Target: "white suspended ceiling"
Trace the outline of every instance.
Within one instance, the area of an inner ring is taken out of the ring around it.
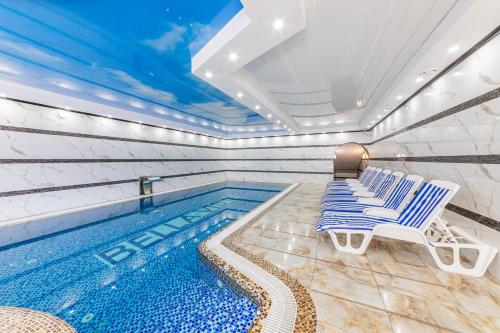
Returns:
[[[492,11],[500,5],[493,0],[475,1],[455,0],[243,0],[244,9],[225,26],[192,60],[192,72],[199,77],[291,132],[330,131],[364,129],[412,93],[486,34],[498,23]],[[405,86],[401,96],[394,88]]]

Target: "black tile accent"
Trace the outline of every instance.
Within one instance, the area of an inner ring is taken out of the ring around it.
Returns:
[[[130,183],[139,182],[139,179],[126,179],[124,180],[79,184],[71,185],[29,189],[12,191],[0,192],[0,197],[7,197],[39,193],[59,191],[94,187],[114,185]],[[192,176],[225,172],[246,172],[257,173],[302,174],[333,175],[331,172],[296,171],[270,170],[251,170],[225,169],[223,170],[218,170],[198,172],[179,174],[160,176],[161,179],[166,179]]]
[[[45,164],[78,163],[128,163],[151,162],[195,162],[218,161],[323,161],[325,160],[332,161],[332,158],[256,158],[224,159],[163,159],[158,159],[0,159],[0,164]]]
[[[468,109],[496,98],[500,97],[500,88],[496,88],[488,92],[464,102],[432,116],[420,121],[413,124],[409,126],[394,132],[373,141],[369,144],[374,144],[403,133],[408,131],[428,124],[449,116]]]
[[[479,223],[496,230],[500,232],[500,221],[498,221],[488,217],[482,215],[471,211],[467,209],[449,203],[446,207],[447,209],[456,213],[472,220]]]
[[[446,163],[457,163],[480,164],[500,164],[500,155],[496,154],[497,155],[468,155],[446,156],[423,156],[401,157],[384,157],[370,158],[371,161],[389,161],[412,162],[423,162]]]
[[[130,183],[138,181],[138,179],[129,179],[127,180],[123,180],[113,181],[94,183],[81,184],[62,186],[58,186],[42,188],[36,188],[24,190],[8,191],[4,192],[0,192],[0,197],[6,197],[23,195],[40,193],[60,191],[67,190],[85,188],[93,187],[98,186],[105,186],[123,184]]]
[[[269,149],[306,148],[333,147],[339,146],[338,144],[308,145],[282,146],[253,147],[231,148],[226,148],[209,146],[189,144],[170,142],[141,139],[136,139],[120,137],[109,136],[89,134],[71,132],[48,130],[42,129],[18,127],[12,126],[0,125],[0,130],[18,132],[46,135],[73,137],[92,139],[116,141],[129,142],[175,146],[199,148],[218,150],[236,150]]]

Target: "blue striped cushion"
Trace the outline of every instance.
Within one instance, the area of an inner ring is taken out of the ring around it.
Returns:
[[[385,218],[368,216],[362,215],[358,215],[340,216],[331,215],[327,216],[323,216],[317,221],[316,226],[316,230],[319,232],[329,230],[336,230],[340,229],[347,230],[372,230],[375,226],[379,224],[390,223],[396,223],[396,220],[389,219]]]
[[[395,190],[391,193],[389,197],[382,207],[388,209],[397,210],[404,199],[411,189],[416,182],[412,180],[404,179],[396,186]],[[375,207],[373,205],[365,204],[361,204],[354,202],[351,204],[343,202],[337,202],[332,200],[328,200],[324,199],[323,202],[324,207],[323,211],[332,213],[335,212],[345,212],[362,213],[365,208]]]
[[[430,215],[438,209],[449,192],[449,190],[432,184],[424,184],[417,194],[403,211],[397,220],[380,217],[368,216],[362,214],[337,216],[338,215],[323,215],[316,224],[316,231],[335,230],[341,229],[344,230],[372,230],[376,225],[384,223],[397,223],[406,226],[416,228],[420,228],[425,225]]]

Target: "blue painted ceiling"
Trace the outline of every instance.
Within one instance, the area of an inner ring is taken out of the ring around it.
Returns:
[[[0,0],[0,77],[32,86],[146,114],[150,114],[183,123],[218,131],[222,133],[269,132],[275,130],[269,121],[191,74],[190,59],[211,38],[243,7],[238,0],[75,0],[47,0],[43,1],[27,0]]]

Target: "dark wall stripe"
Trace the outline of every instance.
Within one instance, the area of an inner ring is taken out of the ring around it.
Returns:
[[[40,188],[12,191],[0,192],[0,197],[7,197],[31,194],[50,192],[68,190],[86,188],[104,186],[124,184],[138,182],[140,179],[129,179],[113,181],[81,184]],[[219,170],[208,171],[189,173],[169,175],[160,176],[161,179],[167,179],[193,176],[217,173],[226,172],[260,173],[299,174],[333,175],[331,172],[295,171],[269,170],[247,170],[227,169]]]
[[[117,185],[122,184],[130,183],[138,181],[137,179],[129,179],[127,180],[123,180],[103,182],[72,185],[62,186],[58,186],[43,188],[38,188],[23,190],[0,192],[0,197],[6,197],[23,195],[50,192],[67,190],[76,189],[87,188],[99,186]]]
[[[131,142],[175,146],[223,150],[279,149],[302,148],[336,147],[341,146],[338,144],[297,145],[293,146],[267,146],[253,147],[227,148],[179,143],[170,142],[128,138],[69,132],[40,129],[0,125],[0,130],[59,136],[75,137],[91,139]],[[368,143],[359,143],[363,145],[371,145],[385,140],[411,130],[431,123],[441,119],[476,106],[496,98],[500,97],[500,88],[496,88],[486,93],[427,118]]]
[[[500,221],[495,220],[480,214],[471,211],[453,204],[448,204],[446,207],[447,209],[465,217],[475,221],[486,226],[494,229],[498,231],[500,231]]]
[[[373,141],[369,144],[374,144],[387,139],[411,130],[428,124],[449,116],[465,110],[469,109],[478,105],[500,97],[500,88],[496,88],[488,92],[464,102],[446,110],[415,123],[402,129],[396,131]]]
[[[40,164],[83,163],[127,163],[150,162],[196,162],[219,161],[326,161],[332,161],[332,158],[256,158],[224,159],[191,159],[185,158],[187,159],[0,159],[0,164]]]
[[[120,137],[109,136],[90,134],[71,132],[49,130],[32,128],[28,128],[0,125],[0,130],[18,132],[57,136],[74,137],[89,139],[93,139],[128,142],[151,144],[186,147],[210,149],[215,150],[241,150],[264,149],[302,148],[334,147],[340,146],[338,144],[308,145],[284,146],[247,147],[235,148],[228,148],[209,146],[171,142],[160,141],[141,139],[136,139]]]
[[[402,157],[384,157],[370,158],[371,161],[387,161],[410,162],[423,162],[446,163],[457,163],[480,164],[500,164],[500,155],[460,155],[456,156],[424,156]]]

